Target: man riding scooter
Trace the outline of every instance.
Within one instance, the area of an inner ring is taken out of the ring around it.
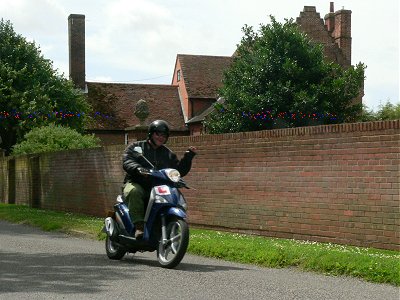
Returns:
[[[146,208],[151,188],[151,183],[149,178],[144,174],[143,169],[153,168],[158,169],[172,168],[178,170],[183,177],[190,171],[193,157],[196,155],[196,147],[189,147],[180,161],[176,154],[166,147],[165,144],[169,137],[170,132],[168,124],[162,120],[156,120],[149,125],[147,139],[142,141],[135,142],[127,147],[123,155],[123,168],[126,173],[123,192],[125,198],[128,203],[128,207],[130,212],[130,216],[134,223],[136,228],[135,235],[136,240],[143,238],[145,208]],[[142,155],[133,149],[139,146],[142,150]],[[149,165],[149,161],[153,166]]]

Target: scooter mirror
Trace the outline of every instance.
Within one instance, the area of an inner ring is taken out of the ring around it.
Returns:
[[[134,146],[134,151],[138,153],[141,157],[142,158],[147,162],[152,169],[154,169],[155,168],[153,164],[143,155],[143,151],[141,147],[140,146],[136,146],[135,148]]]
[[[142,155],[143,153],[142,148],[138,146],[134,148],[134,151]]]

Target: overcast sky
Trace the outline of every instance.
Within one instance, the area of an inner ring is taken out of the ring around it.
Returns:
[[[68,15],[73,14],[84,14],[86,18],[86,81],[170,84],[177,54],[213,55],[231,56],[243,35],[242,28],[245,23],[258,29],[260,23],[267,24],[270,20],[269,15],[274,15],[279,22],[284,22],[285,18],[297,18],[305,6],[315,6],[322,18],[329,12],[330,1],[320,0],[277,0],[273,1],[267,0],[0,0],[0,17],[11,22],[16,32],[39,46],[44,57],[53,61],[55,69],[69,77],[68,56]],[[334,2],[335,11],[344,8],[352,11],[352,64],[363,63],[367,65],[366,74],[364,104],[373,109],[389,101],[394,104],[399,102],[399,0],[374,1],[370,0],[342,0]]]

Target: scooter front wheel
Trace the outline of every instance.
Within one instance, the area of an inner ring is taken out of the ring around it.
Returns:
[[[108,258],[115,260],[120,260],[125,255],[126,251],[126,249],[119,245],[115,243],[111,240],[109,236],[106,237],[105,245],[106,251]]]
[[[189,229],[188,225],[184,220],[180,219],[171,219],[166,225],[167,240],[163,242],[162,237],[159,242],[159,246],[157,252],[158,261],[163,268],[173,268],[178,265],[183,258],[186,252],[189,242]]]

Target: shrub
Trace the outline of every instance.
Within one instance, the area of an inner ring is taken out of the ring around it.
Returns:
[[[24,140],[20,143],[15,145],[12,152],[13,155],[18,155],[36,153],[50,152],[71,149],[75,149],[90,148],[99,146],[100,142],[99,138],[98,138],[93,135],[83,135],[76,131],[76,130],[58,125],[51,124],[47,126],[33,129],[24,136]]]
[[[393,104],[388,101],[383,105],[384,104],[379,105],[378,109],[379,110],[375,112],[367,107],[366,105],[363,106],[363,110],[358,120],[363,122],[368,121],[394,120],[399,119],[400,119],[400,103],[394,104]]]

